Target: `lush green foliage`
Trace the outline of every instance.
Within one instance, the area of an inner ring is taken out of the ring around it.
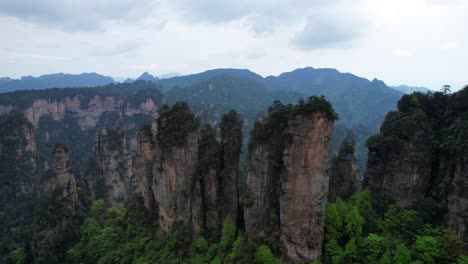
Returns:
[[[404,95],[398,103],[398,111],[391,112],[387,115],[379,133],[369,138],[367,144],[370,154],[368,158],[386,160],[389,154],[398,154],[409,151],[410,143],[427,154],[414,157],[423,160],[431,160],[431,180],[430,189],[425,198],[418,206],[422,216],[426,219],[432,218],[432,223],[441,223],[445,205],[444,202],[448,191],[449,171],[454,171],[454,166],[468,162],[468,87],[466,87],[455,94],[445,94],[440,92],[423,94],[419,93]]]
[[[10,114],[0,116],[0,227],[0,263],[9,252],[22,247],[24,241],[30,240],[31,236],[31,225],[34,215],[37,210],[40,193],[40,184],[45,176],[44,170],[42,162],[36,154],[27,150],[27,146],[31,147],[33,143],[26,136],[32,126],[21,113],[15,112],[8,113]]]
[[[242,232],[238,231],[229,216],[225,219],[220,237],[208,240],[201,236],[192,241],[191,236],[191,224],[187,223],[176,222],[166,234],[159,235],[152,223],[146,210],[138,205],[142,201],[134,201],[128,209],[121,206],[107,208],[103,200],[97,200],[91,207],[88,218],[84,222],[80,229],[81,239],[67,254],[67,263],[176,263],[191,263],[195,264],[202,263],[253,263],[256,246],[250,243]]]
[[[189,107],[186,103],[182,102],[177,102],[171,107],[166,105],[162,107],[158,121],[158,128],[159,130],[157,136],[158,142],[160,146],[167,150],[171,147],[176,146],[183,146],[187,141],[187,136],[191,133],[195,133],[198,126],[198,122],[195,117],[190,111]]]
[[[380,217],[373,211],[371,203],[370,192],[366,190],[355,194],[346,202],[339,199],[335,202],[328,205],[326,211],[325,239],[324,250],[325,254],[324,263],[336,264],[347,263],[380,263],[384,264],[391,263],[411,264],[422,263],[445,263],[450,264],[462,261],[468,252],[464,251],[465,244],[451,231],[425,223],[415,210],[399,209],[392,205],[388,207],[384,215]]]

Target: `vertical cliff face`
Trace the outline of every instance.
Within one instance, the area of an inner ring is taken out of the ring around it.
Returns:
[[[0,222],[2,227],[0,229],[0,237],[4,238],[8,238],[9,243],[0,245],[0,262],[4,261],[4,257],[12,250],[21,246],[30,230],[33,216],[37,210],[39,198],[42,191],[41,182],[45,174],[44,164],[38,156],[33,127],[21,113],[17,112],[11,112],[0,117]]]
[[[107,128],[103,128],[100,132],[97,137],[95,148],[94,158],[92,166],[93,168],[87,177],[87,181],[92,194],[96,198],[103,198],[111,205],[115,205],[120,202],[126,202],[132,193],[133,187],[132,185],[133,167],[128,144],[126,138],[122,132]]]
[[[297,259],[313,260],[321,258],[324,221],[324,214],[327,197],[329,179],[325,171],[330,143],[333,124],[333,120],[328,119],[324,114],[310,114],[306,115],[298,115],[291,119],[287,131],[291,139],[291,143],[285,147],[283,160],[286,170],[281,179],[280,210],[281,239],[286,249],[287,254],[290,258]]]
[[[465,241],[468,241],[468,167],[466,162],[461,161],[456,164],[454,173],[449,186],[448,192],[447,203],[447,207],[448,211],[446,219],[447,219],[447,224],[451,229],[455,231],[457,235]]]
[[[388,114],[381,128],[381,133],[368,139],[369,154],[366,169],[365,179],[372,191],[374,201],[382,205],[386,199],[394,200],[399,207],[409,207],[414,205],[424,197],[428,189],[431,178],[431,130],[429,121],[425,113],[416,108],[405,112],[392,112]]]
[[[155,161],[153,168],[153,186],[152,188],[154,197],[159,209],[159,224],[162,230],[166,231],[174,221],[179,220],[186,221],[190,220],[192,179],[194,175],[198,148],[196,131],[192,131],[186,135],[186,146],[174,146],[166,149],[162,147],[158,141],[156,142]]]
[[[164,107],[158,120],[158,130],[155,143],[155,155],[153,169],[152,168],[153,177],[152,190],[158,210],[158,220],[160,228],[164,231],[168,230],[172,223],[179,220],[186,222],[190,220],[191,214],[191,202],[193,182],[196,166],[198,150],[197,133],[197,123],[193,115],[185,103],[176,103],[172,108]]]
[[[236,112],[232,111],[223,116],[220,126],[221,132],[222,163],[222,191],[223,211],[222,215],[223,219],[228,216],[232,217],[234,223],[237,223],[238,205],[238,184],[239,162],[242,140],[242,122],[239,116]]]
[[[33,254],[36,262],[40,262],[40,260],[51,258],[58,262],[63,262],[65,258],[67,250],[71,248],[77,239],[77,235],[75,231],[78,227],[81,220],[78,214],[81,205],[78,200],[78,190],[72,170],[68,148],[62,144],[56,144],[52,153],[52,160],[53,166],[51,170],[53,177],[48,187],[52,188],[50,191],[45,193],[41,199],[41,204],[35,218],[33,229]]]
[[[442,150],[448,155],[448,159],[452,165],[451,174],[447,177],[449,181],[447,193],[447,214],[445,220],[447,226],[454,231],[466,242],[468,242],[468,86],[451,96],[450,107],[449,112],[455,116],[448,129],[444,131],[445,139],[442,144]]]
[[[137,191],[142,197],[145,207],[153,212],[155,206],[154,202],[154,198],[152,190],[153,176],[152,169],[153,171],[155,148],[155,136],[150,125],[144,125],[140,130],[138,134],[137,156],[136,161],[136,175]]]
[[[221,190],[220,167],[220,147],[216,137],[216,130],[209,125],[205,125],[201,131],[199,141],[198,156],[196,173],[194,190],[192,196],[193,205],[192,206],[192,222],[195,234],[203,228],[214,234],[219,234],[222,222],[221,215]]]
[[[252,132],[252,140],[250,146],[250,161],[247,179],[247,190],[244,201],[244,216],[246,231],[250,238],[280,240],[284,246],[286,257],[293,261],[301,260],[306,261],[319,260],[321,256],[323,236],[325,208],[327,197],[329,178],[326,172],[328,154],[331,141],[332,129],[336,115],[329,103],[323,97],[310,97],[305,101],[301,99],[297,105],[284,105],[276,101],[269,109],[268,115],[256,123]],[[272,231],[279,229],[279,234]],[[280,212],[277,220],[276,212]]]
[[[127,201],[131,194],[132,190],[131,180],[132,178],[132,160],[126,138],[123,134],[111,129],[102,129],[98,137],[97,147],[96,152],[97,164],[101,171],[103,176],[107,192],[107,202],[113,206],[119,202]]]
[[[70,208],[75,208],[78,196],[76,182],[70,164],[70,160],[68,150],[64,145],[59,144],[55,146],[52,154],[53,156],[53,165],[54,185],[53,190],[57,195],[54,199],[61,200],[68,199]]]
[[[268,143],[259,143],[251,146],[250,159],[250,164],[247,176],[247,188],[244,203],[244,216],[246,232],[249,237],[259,239],[265,238],[268,234],[264,231],[268,229],[275,230],[279,230],[277,218],[272,224],[272,217],[274,212],[278,213],[279,207],[280,181],[280,175],[284,169],[282,158],[283,156],[283,147],[279,133],[274,133]]]
[[[348,137],[343,143],[337,155],[333,158],[329,172],[330,178],[328,197],[328,201],[333,202],[339,197],[343,199],[348,199],[354,193],[361,190],[362,180],[357,159],[355,155],[355,146],[354,139]]]

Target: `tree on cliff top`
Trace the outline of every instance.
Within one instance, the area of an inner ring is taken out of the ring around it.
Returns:
[[[177,102],[171,107],[164,105],[161,110],[160,115],[157,122],[158,124],[158,130],[157,138],[159,143],[162,147],[166,149],[170,147],[178,146],[182,146],[186,144],[188,134],[197,130],[198,122],[194,115],[190,111],[189,106],[184,102]]]

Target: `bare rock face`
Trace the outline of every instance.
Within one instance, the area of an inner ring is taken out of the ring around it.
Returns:
[[[273,161],[277,159],[274,149],[276,147],[269,144],[258,144],[251,152],[250,165],[247,177],[247,188],[245,200],[244,215],[246,232],[249,237],[259,239],[266,237],[265,230],[269,226],[271,209],[278,207],[279,197],[279,175],[275,176],[280,168],[274,166]]]
[[[53,173],[55,177],[54,180],[54,190],[59,196],[55,198],[60,200],[67,199],[70,201],[70,205],[73,209],[76,205],[76,202],[78,197],[77,188],[75,180],[70,164],[70,160],[68,150],[65,145],[57,144],[54,149],[52,154],[53,156]]]
[[[137,191],[142,197],[145,207],[150,210],[153,210],[155,205],[154,202],[154,198],[152,190],[153,176],[153,170],[155,150],[155,137],[153,133],[152,128],[148,125],[139,130],[138,139],[136,166],[136,175]]]
[[[222,224],[222,220],[220,216],[220,208],[221,204],[219,198],[220,200],[220,184],[218,178],[218,173],[214,168],[210,168],[204,176],[202,189],[204,209],[205,215],[205,226],[217,233],[219,232]]]
[[[368,142],[370,142],[369,153],[366,169],[365,178],[372,192],[373,200],[378,204],[383,204],[386,199],[394,200],[399,207],[409,207],[414,205],[424,197],[428,190],[431,177],[431,144],[428,140],[430,137],[430,131],[427,120],[421,119],[421,122],[415,126],[412,135],[408,137],[398,137],[398,140],[388,146],[378,146],[387,140],[391,140],[396,137],[385,132],[371,138]],[[386,118],[381,130],[395,123],[391,115]]]
[[[192,182],[195,171],[197,156],[197,152],[198,148],[196,131],[191,131],[187,136],[185,145],[181,146],[172,146],[168,148],[163,148],[160,142],[156,141],[155,156],[155,160],[153,168],[153,182],[152,189],[155,201],[158,207],[159,222],[160,230],[167,231],[173,222],[178,220],[185,221],[190,220],[191,214],[191,204]]]
[[[222,178],[221,182],[222,186],[222,218],[224,219],[228,216],[232,217],[233,222],[237,224],[238,216],[238,202],[239,198],[238,193],[238,183],[239,163],[242,140],[242,122],[239,115],[235,111],[231,111],[223,116],[220,125],[220,131],[222,154],[222,170],[221,172]]]
[[[123,112],[124,115],[129,116],[142,113],[153,113],[157,110],[156,102],[149,98],[138,106],[134,107],[113,96],[101,97],[96,95],[84,106],[81,101],[77,96],[71,97],[66,97],[61,100],[53,100],[40,98],[33,101],[32,105],[25,109],[24,113],[28,120],[36,127],[39,123],[41,117],[47,115],[51,116],[53,120],[63,120],[67,111],[72,113],[73,117],[77,119],[78,123],[83,130],[88,130],[97,126],[100,118],[105,112]],[[13,106],[5,105],[0,108],[0,114]]]
[[[463,241],[468,241],[468,168],[467,164],[462,161],[458,161],[456,165],[453,177],[451,180],[448,191],[447,203],[447,207],[448,211],[446,218],[446,222],[449,228],[453,230]]]
[[[325,208],[326,204],[329,180],[326,170],[327,159],[331,138],[333,122],[322,114],[311,114],[307,115],[297,115],[289,121],[289,127],[286,132],[290,135],[291,143],[285,147],[283,159],[286,170],[281,179],[280,210],[281,240],[286,249],[286,255],[293,260],[301,259],[309,261],[321,258],[324,229]]]
[[[133,170],[132,161],[126,139],[122,132],[121,132],[106,128],[101,130],[100,134],[98,136],[96,150],[96,163],[101,175],[104,180],[106,195],[105,199],[109,204],[114,205],[120,202],[126,202],[130,197],[132,190],[132,180]]]
[[[328,195],[328,201],[333,202],[339,197],[344,200],[349,198],[354,193],[360,190],[362,185],[362,180],[357,159],[355,156],[355,147],[354,140],[350,139],[346,139],[343,143],[337,155],[333,158],[330,170],[329,171],[330,179]]]
[[[69,232],[69,230],[77,229],[77,225],[81,220],[77,217],[76,213],[78,206],[78,192],[74,176],[71,168],[70,161],[69,152],[66,146],[62,144],[56,144],[52,153],[53,168],[52,169],[53,177],[49,186],[53,188],[43,199],[47,206],[41,206],[38,212],[35,216],[36,219],[40,219],[43,221],[37,221],[37,225],[33,226],[33,243],[32,247],[34,252],[48,251],[53,252],[54,256],[63,261],[67,250],[71,248],[77,238],[74,234]],[[54,218],[50,219],[50,214],[57,214]],[[60,243],[60,247],[55,246]],[[42,219],[48,219],[44,222]]]

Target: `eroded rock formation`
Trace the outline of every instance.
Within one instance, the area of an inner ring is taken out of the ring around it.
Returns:
[[[291,143],[285,147],[283,160],[286,171],[281,178],[280,208],[281,240],[286,249],[286,254],[293,259],[317,260],[321,258],[324,223],[324,214],[327,197],[329,179],[326,173],[326,166],[332,131],[333,121],[322,114],[309,114],[305,115],[298,115],[291,119],[287,131],[291,138]]]
[[[330,180],[328,195],[328,201],[333,202],[339,197],[345,200],[349,198],[354,193],[361,190],[362,180],[357,159],[355,155],[355,140],[351,137],[347,137],[341,146],[339,151],[336,156],[332,158],[331,166],[329,170]]]
[[[144,125],[140,130],[137,137],[138,143],[137,149],[136,168],[135,167],[136,175],[137,191],[141,196],[143,200],[145,207],[151,211],[155,210],[154,198],[152,190],[153,178],[153,171],[155,148],[155,136],[153,133],[152,127],[149,125]]]
[[[250,147],[250,164],[247,179],[247,190],[244,201],[244,216],[246,231],[249,237],[255,239],[277,239],[281,241],[286,250],[285,256],[293,261],[301,260],[305,261],[320,260],[322,249],[325,207],[327,198],[329,179],[326,169],[333,124],[336,117],[331,106],[324,98],[316,97],[311,97],[306,101],[300,101],[297,106],[286,105],[276,102],[270,108],[267,116],[255,124],[252,134],[252,141]]]
[[[109,204],[114,205],[120,202],[127,202],[131,195],[133,188],[132,182],[133,170],[132,159],[130,155],[129,148],[126,138],[122,132],[107,128],[105,128],[99,133],[95,150],[96,163],[99,173],[98,177],[102,177],[104,186],[96,186],[96,188],[105,189],[105,199]],[[102,184],[102,182],[97,184]]]
[[[455,231],[457,235],[465,241],[468,241],[468,168],[467,163],[461,161],[456,163],[454,174],[451,180],[448,191],[447,204],[448,213],[447,214],[447,224],[451,229]]]
[[[53,190],[57,195],[54,199],[61,200],[65,200],[65,199],[69,201],[69,205],[72,209],[76,206],[76,202],[78,197],[77,188],[74,175],[70,164],[70,160],[68,150],[66,146],[59,144],[55,146],[52,154],[53,156],[53,165],[54,185]]]

